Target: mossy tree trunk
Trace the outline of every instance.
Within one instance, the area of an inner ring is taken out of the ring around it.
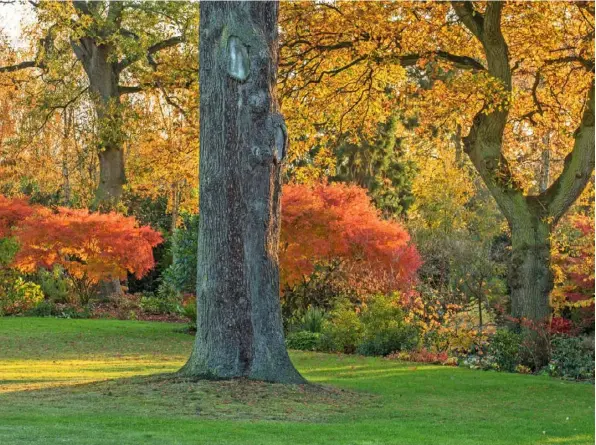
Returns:
[[[304,383],[303,379],[291,363],[285,347],[280,310],[278,256],[281,181],[280,170],[287,148],[287,136],[284,121],[278,110],[275,87],[278,58],[278,2],[200,2],[200,210],[197,289],[198,313],[196,341],[190,359],[180,372],[188,376],[221,379],[243,377],[259,380],[287,383]]]

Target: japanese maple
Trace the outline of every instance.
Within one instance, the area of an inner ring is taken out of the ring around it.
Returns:
[[[86,210],[76,210],[64,208],[51,209],[40,206],[31,206],[25,199],[9,199],[0,196],[0,236],[14,236],[21,246],[12,262],[12,266],[24,272],[32,272],[39,268],[51,268],[56,265],[60,265],[74,277],[96,283],[103,279],[116,278],[124,278],[128,272],[138,277],[145,275],[154,265],[152,248],[161,243],[162,239],[160,234],[147,226],[139,227],[135,218],[113,213],[93,213]]]
[[[294,184],[285,186],[282,197],[282,224],[280,254],[282,286],[292,286],[312,273],[316,264],[334,259],[340,259],[349,274],[349,280],[355,288],[369,292],[388,292],[392,290],[408,288],[422,262],[415,246],[411,244],[409,235],[399,222],[381,219],[379,212],[372,204],[365,190],[357,186],[335,183],[311,186]]]

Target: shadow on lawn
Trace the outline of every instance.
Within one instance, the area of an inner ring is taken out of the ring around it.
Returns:
[[[123,414],[127,413],[147,416],[168,414],[172,416],[195,417],[202,419],[254,420],[320,423],[331,421],[339,416],[345,419],[363,408],[379,406],[379,397],[368,393],[352,391],[318,384],[298,385],[284,385],[238,379],[225,381],[195,380],[182,377],[175,374],[156,374],[156,375],[116,379],[87,383],[70,383],[63,381],[61,386],[38,389],[13,391],[0,394],[0,402],[19,403],[34,399],[38,408],[78,410],[87,414],[116,410]]]

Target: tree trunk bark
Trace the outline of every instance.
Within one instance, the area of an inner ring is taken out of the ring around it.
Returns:
[[[550,238],[551,232],[548,224],[538,219],[533,220],[512,224],[511,230],[512,238],[512,249],[508,277],[508,282],[511,292],[512,316],[516,318],[524,318],[535,321],[546,321],[550,315],[549,295],[553,287],[553,278],[550,268]]]
[[[105,211],[115,209],[122,195],[123,187],[126,182],[123,149],[123,134],[121,120],[121,108],[119,86],[119,70],[117,61],[111,61],[113,49],[109,44],[98,44],[93,38],[83,37],[77,42],[72,45],[76,56],[82,64],[89,80],[89,89],[92,95],[98,121],[97,150],[99,161],[99,181],[93,207]]]
[[[241,377],[283,383],[304,383],[303,379],[291,363],[285,347],[280,310],[278,255],[281,181],[280,170],[288,142],[283,117],[279,114],[275,91],[278,57],[277,2],[233,2],[200,2],[200,209],[197,290],[198,313],[196,342],[191,357],[181,372],[189,376],[222,379]]]

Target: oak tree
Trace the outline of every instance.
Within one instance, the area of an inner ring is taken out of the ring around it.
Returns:
[[[252,379],[288,383],[305,382],[291,362],[285,347],[280,310],[278,252],[280,220],[281,168],[287,149],[287,135],[284,121],[277,104],[276,87],[278,56],[278,2],[200,2],[200,210],[197,285],[197,334],[192,356],[181,371],[184,375],[214,378],[246,377]]]

